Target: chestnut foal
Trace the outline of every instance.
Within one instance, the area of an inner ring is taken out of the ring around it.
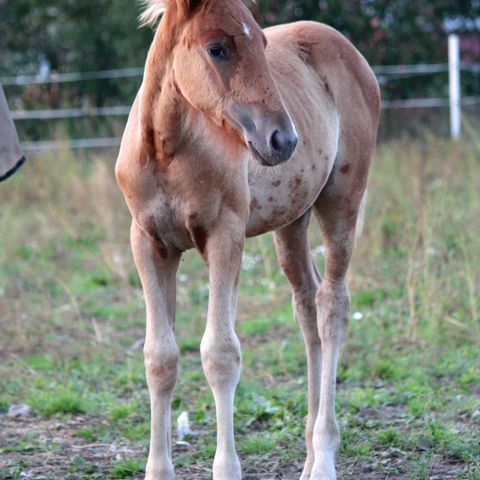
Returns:
[[[213,466],[213,480],[241,480],[241,469],[234,443],[233,413],[234,393],[240,376],[241,350],[234,328],[244,238],[273,230],[278,258],[292,288],[294,314],[305,340],[308,363],[308,417],[306,427],[307,456],[301,480],[335,480],[334,455],[340,439],[335,414],[335,380],[340,347],[346,331],[349,317],[349,297],[346,278],[376,139],[380,102],[377,80],[363,57],[342,35],[327,26],[312,22],[302,22],[261,30],[241,0],[151,0],[143,16],[144,23],[155,24],[163,15],[148,55],[143,82],[133,106],[122,141],[115,174],[132,215],[131,244],[144,291],[147,315],[144,354],[151,405],[151,441],[146,473],[147,480],[174,480],[171,456],[171,397],[177,378],[179,352],[174,333],[176,273],[182,252],[195,246],[208,264],[210,287],[206,329],[200,347],[202,364],[216,402],[217,448]],[[317,217],[325,242],[325,273],[321,280],[310,254],[307,231],[312,210]]]

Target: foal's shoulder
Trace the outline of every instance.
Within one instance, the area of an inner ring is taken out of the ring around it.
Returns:
[[[123,135],[115,167],[115,174],[119,185],[124,193],[135,185],[138,181],[139,175],[142,170],[141,166],[144,165],[147,153],[141,140],[141,134],[139,108],[140,99],[138,94],[131,109]]]

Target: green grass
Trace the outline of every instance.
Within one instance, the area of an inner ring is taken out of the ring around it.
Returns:
[[[379,147],[370,182],[364,233],[358,243],[349,276],[352,304],[352,319],[339,366],[337,410],[342,437],[339,461],[343,478],[353,479],[367,471],[370,478],[427,479],[435,475],[441,479],[449,469],[460,479],[480,479],[480,374],[477,351],[480,340],[480,268],[477,260],[480,249],[480,150],[434,138],[421,145],[406,141]],[[16,430],[10,423],[0,448],[7,466],[0,465],[0,477],[16,478],[39,462],[45,478],[141,478],[145,464],[149,430],[149,405],[141,348],[131,348],[144,334],[144,304],[128,243],[130,218],[113,178],[113,164],[110,158],[74,158],[66,151],[61,158],[31,159],[18,174],[1,186],[2,206],[0,213],[0,412],[6,412],[12,403],[29,403],[36,415]],[[271,234],[247,241],[237,325],[243,348],[243,371],[235,402],[235,422],[239,452],[248,472],[282,471],[300,464],[304,456],[303,432],[306,413],[305,357],[302,337],[292,317],[289,288],[276,263]],[[189,450],[175,449],[174,460],[180,476],[206,478],[215,452],[215,416],[212,396],[202,373],[198,349],[205,324],[208,291],[206,266],[195,252],[185,254],[178,276],[177,338],[182,354],[179,382],[173,398],[173,425],[180,412],[188,410],[194,432]],[[315,248],[322,243],[317,227],[312,224],[311,241]],[[88,458],[90,443],[105,453],[99,458]],[[324,260],[318,248],[315,257],[320,269]]]
[[[141,460],[133,459],[123,460],[113,462],[109,472],[112,478],[126,478],[131,477],[135,475],[140,472],[144,472],[144,464]]]
[[[86,409],[85,400],[81,397],[79,393],[62,389],[45,391],[44,390],[32,392],[28,398],[28,403],[39,413],[46,416],[50,416],[61,413],[66,414],[72,414],[85,413]]]

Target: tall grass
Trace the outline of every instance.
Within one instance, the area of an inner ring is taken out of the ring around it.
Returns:
[[[357,478],[367,465],[384,478],[401,473],[408,479],[444,478],[455,469],[460,478],[478,478],[478,392],[480,376],[478,369],[480,252],[480,147],[473,132],[458,144],[432,137],[421,143],[399,141],[379,146],[371,175],[364,231],[358,243],[349,274],[353,314],[339,369],[338,405],[343,437],[340,468],[346,478]],[[10,180],[0,187],[0,413],[13,403],[29,403],[37,413],[29,423],[46,431],[49,416],[82,415],[86,423],[72,435],[72,425],[64,423],[62,450],[82,441],[118,444],[129,442],[137,457],[113,462],[111,454],[92,459],[75,456],[85,450],[71,449],[73,463],[59,461],[42,442],[46,435],[24,442],[25,431],[10,424],[9,442],[0,452],[7,455],[8,475],[38,464],[54,478],[67,478],[75,469],[101,471],[104,475],[120,477],[142,471],[148,437],[148,400],[141,350],[145,314],[142,292],[129,247],[130,216],[114,180],[114,152],[88,157],[66,151],[33,158]],[[237,330],[243,346],[243,376],[237,391],[235,419],[238,443],[252,473],[297,470],[304,455],[302,434],[306,412],[304,343],[292,319],[289,287],[275,260],[272,235],[247,240],[244,259]],[[205,264],[195,252],[187,252],[179,270],[176,332],[181,355],[181,373],[173,401],[173,416],[188,410],[199,436],[192,439],[193,449],[175,458],[180,477],[208,478],[214,449],[213,400],[202,374],[198,350],[205,323],[208,282]],[[311,224],[312,251],[320,269],[324,258],[318,226]],[[407,452],[405,457],[387,457],[391,448]]]
[[[421,145],[402,142],[381,146],[378,150],[369,188],[369,198],[365,233],[356,254],[353,269],[354,282],[362,284],[365,280],[384,290],[385,301],[398,296],[399,301],[393,310],[396,335],[420,341],[443,340],[480,341],[479,292],[480,268],[475,259],[480,251],[480,179],[478,173],[480,165],[480,149],[473,147],[471,139],[466,138],[464,143],[451,142],[431,137]]]
[[[480,340],[479,295],[480,266],[477,261],[480,250],[480,144],[474,144],[473,132],[461,143],[431,137],[421,144],[403,141],[381,145],[378,149],[370,180],[364,233],[358,244],[350,274],[355,309],[376,307],[372,320],[385,335],[421,342],[438,341],[476,341]],[[0,187],[0,317],[2,325],[26,340],[32,328],[38,329],[59,317],[71,316],[74,326],[87,331],[96,330],[96,338],[102,336],[82,309],[80,269],[99,268],[114,283],[120,297],[128,301],[139,296],[139,288],[128,245],[129,215],[113,177],[113,153],[88,159],[65,151],[43,157],[32,157],[18,174]],[[283,299],[289,290],[278,271],[270,236],[247,242],[247,257],[260,260],[267,287]],[[192,253],[189,257],[204,283],[206,271]],[[311,236],[314,249],[322,242],[315,224]],[[180,290],[180,303],[191,304],[191,293]],[[10,335],[2,335],[3,341],[11,345]],[[67,320],[60,329],[69,329]],[[59,315],[58,308],[67,310]],[[191,277],[187,264],[186,275]]]
[[[95,330],[95,320],[86,312],[84,303],[90,301],[84,296],[89,290],[94,294],[95,284],[101,287],[107,280],[118,288],[118,296],[128,301],[132,294],[128,273],[132,268],[129,247],[129,216],[115,182],[113,171],[113,157],[100,157],[88,158],[64,151],[41,157],[32,156],[18,173],[8,181],[0,185],[0,322],[4,333],[0,338],[0,349],[42,348],[58,342],[54,337],[67,332],[73,337],[88,334]],[[87,273],[99,276],[91,279],[91,285],[81,284],[88,282]]]

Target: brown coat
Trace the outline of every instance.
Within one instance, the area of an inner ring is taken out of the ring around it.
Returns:
[[[308,388],[308,414],[305,431],[307,456],[300,480],[336,480],[334,456],[339,443],[339,431],[335,415],[335,390],[338,358],[350,315],[347,273],[361,214],[367,177],[373,155],[380,109],[380,94],[375,75],[358,51],[339,32],[316,22],[300,22],[261,30],[241,0],[149,0],[143,20],[153,24],[164,13],[147,59],[144,80],[129,117],[116,166],[117,178],[133,218],[131,233],[132,250],[144,291],[147,316],[144,350],[147,381],[151,398],[151,440],[145,480],[175,480],[175,474],[171,456],[171,400],[177,377],[180,351],[175,339],[176,273],[183,251],[196,246],[209,266],[209,300],[205,332],[200,345],[201,362],[216,403],[217,447],[213,465],[213,480],[242,480],[241,466],[234,444],[234,392],[240,376],[241,358],[240,343],[234,329],[244,239],[273,229],[277,257],[292,287],[294,316],[301,329],[306,344]],[[324,275],[321,279],[310,251],[308,225],[312,211],[316,215],[325,242]]]
[[[0,85],[0,182],[6,179],[10,176],[24,163],[25,159],[22,152],[17,134],[9,111],[7,101]]]

